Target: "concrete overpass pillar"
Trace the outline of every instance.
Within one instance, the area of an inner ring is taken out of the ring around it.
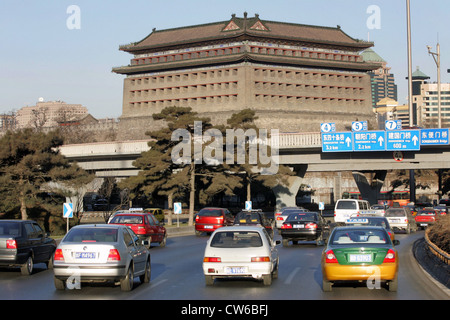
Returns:
[[[281,209],[279,208],[290,206],[288,207],[296,206],[296,196],[301,185],[307,169],[307,165],[299,165],[293,167],[293,171],[297,173],[296,175],[288,177],[288,186],[282,186],[280,185],[273,188],[273,192],[275,196],[276,200],[276,210]]]
[[[388,170],[375,170],[377,171],[367,172],[372,176],[368,181],[366,174],[362,172],[357,171],[353,171],[352,173],[359,190],[361,194],[362,198],[368,200],[371,205],[378,203],[378,196],[384,183],[385,178]]]

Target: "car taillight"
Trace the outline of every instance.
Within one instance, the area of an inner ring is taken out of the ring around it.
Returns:
[[[270,257],[268,256],[264,256],[262,257],[253,257],[251,258],[251,262],[270,262]]]
[[[10,239],[8,240],[6,240],[6,248],[9,249],[17,249],[17,244],[16,240],[12,239],[12,240]]]
[[[383,263],[391,263],[395,262],[395,257],[396,255],[394,250],[390,249],[389,249],[387,253],[385,258],[384,259]]]
[[[276,220],[281,221],[285,220],[282,218],[284,217],[279,216],[276,218]]]
[[[62,251],[62,249],[56,249],[55,253],[54,254],[54,261],[64,261],[64,257]]]
[[[284,223],[283,225],[282,223],[281,229],[292,229],[292,225],[288,223]]]
[[[337,259],[333,251],[332,250],[328,250],[325,255],[325,262],[328,263],[338,263]]]
[[[199,218],[198,214],[197,216],[196,214],[195,221],[198,222]]]
[[[219,257],[204,257],[203,263],[204,262],[221,262],[221,258]]]
[[[121,259],[120,255],[117,249],[110,249],[108,257],[108,261],[120,261]]]
[[[307,223],[305,226],[305,228],[310,229],[317,229],[317,224],[313,223]]]

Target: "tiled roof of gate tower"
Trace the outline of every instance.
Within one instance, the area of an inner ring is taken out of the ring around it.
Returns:
[[[328,27],[262,20],[256,15],[250,18],[244,12],[244,18],[237,17],[233,14],[230,20],[205,24],[162,30],[153,29],[152,33],[140,41],[119,47],[121,50],[133,53],[141,52],[163,47],[173,47],[195,43],[222,40],[231,40],[240,36],[255,37],[261,37],[274,40],[280,40],[329,46],[344,47],[348,50],[359,51],[369,47],[373,46],[373,42],[368,42],[355,39],[343,32],[339,26],[335,27]]]

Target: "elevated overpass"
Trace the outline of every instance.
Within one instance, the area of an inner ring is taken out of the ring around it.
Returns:
[[[351,152],[340,152],[332,153],[322,152],[321,133],[281,133],[278,137],[279,163],[293,167],[298,176],[290,179],[289,192],[284,188],[274,189],[280,204],[292,205],[305,172],[330,172],[351,171],[362,194],[369,198],[375,192],[381,188],[387,170],[434,169],[450,169],[450,146],[422,146],[420,151],[409,151],[399,152],[385,151]],[[76,161],[83,169],[95,173],[97,177],[111,177],[122,178],[137,175],[138,171],[131,163],[141,155],[141,153],[149,150],[148,144],[149,140],[139,140],[135,141],[122,141],[64,145],[60,147],[61,153],[71,161]],[[377,184],[369,183],[364,177],[363,172],[375,172]]]
[[[304,165],[309,172],[342,171],[364,171],[406,169],[443,169],[450,168],[450,146],[422,146],[420,151],[393,152],[389,151],[353,152],[322,153],[321,133],[281,133],[278,142],[280,164],[295,166]],[[149,140],[137,140],[135,141],[120,141],[64,145],[60,147],[61,153],[71,161],[76,161],[84,169],[95,173],[100,177],[114,176],[119,177],[125,177],[136,175],[138,171],[131,163],[139,157],[141,153],[149,149],[148,144]]]

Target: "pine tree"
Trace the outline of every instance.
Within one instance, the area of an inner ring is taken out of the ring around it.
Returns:
[[[89,181],[94,178],[76,164],[72,164],[59,153],[58,148],[63,142],[62,137],[56,132],[45,133],[41,132],[36,132],[31,129],[25,129],[16,132],[8,131],[0,140],[0,192],[4,195],[0,201],[0,207],[7,211],[20,210],[21,219],[28,220],[28,210],[45,201],[39,198],[43,192],[61,192],[61,186],[72,187]],[[59,187],[53,187],[59,184]]]

